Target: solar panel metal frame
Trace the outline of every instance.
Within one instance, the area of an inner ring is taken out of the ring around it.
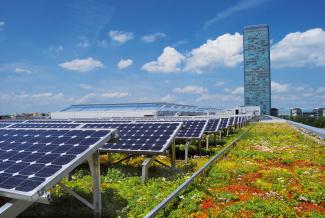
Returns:
[[[86,129],[75,129],[73,128],[69,129],[47,128],[25,128],[27,129],[20,128],[15,129],[5,129],[8,130],[78,130],[82,131],[91,130],[107,130],[111,131],[107,135],[102,137],[101,139],[91,146],[86,150],[84,152],[80,153],[80,157],[78,159],[77,157],[68,163],[67,162],[66,166],[59,170],[31,191],[27,192],[15,190],[0,188],[0,196],[16,199],[34,202],[37,201],[42,194],[59,182],[62,178],[82,163],[92,154],[108,141],[111,140],[116,133],[116,129],[108,128],[103,128],[99,129],[95,128],[90,129],[84,128]]]
[[[177,132],[179,131],[182,125],[182,122],[169,122],[172,123],[179,123],[179,124],[170,138],[165,144],[162,149],[163,150],[158,151],[142,150],[127,150],[109,149],[104,149],[103,147],[98,150],[102,153],[120,153],[133,154],[154,155],[165,154],[166,152],[166,151],[172,142],[176,137]],[[138,124],[136,123],[113,123],[116,124]],[[149,123],[151,122],[147,122],[145,123]],[[158,122],[153,122],[156,123]],[[102,128],[97,128],[100,129]],[[117,131],[118,133],[118,128]],[[139,124],[141,124],[140,122]]]

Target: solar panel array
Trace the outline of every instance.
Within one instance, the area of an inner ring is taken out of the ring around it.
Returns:
[[[28,120],[24,123],[70,123],[74,122],[70,120],[63,120],[47,119],[42,120],[40,119],[36,120],[36,119],[34,120]]]
[[[100,150],[103,152],[113,152],[136,153],[153,153],[163,153],[168,147],[176,135],[181,126],[181,122],[165,122],[161,123],[123,123],[89,124],[85,124],[84,128],[116,128],[118,131],[118,141],[114,143],[106,143]]]
[[[0,129],[0,194],[4,196],[21,199],[33,200],[37,192],[44,188],[50,188],[50,182],[54,180],[58,176],[64,173],[68,166],[75,164],[80,164],[81,158],[97,150],[99,146],[109,140],[112,130],[90,130],[86,129],[82,130],[33,129]]]
[[[73,122],[78,123],[104,123],[102,124],[107,123],[130,123],[133,121],[129,120],[121,120],[117,121],[111,120],[76,120]]]
[[[213,133],[217,132],[220,124],[220,119],[209,119],[208,125],[207,126],[205,130],[205,132],[212,133]]]
[[[207,124],[207,120],[190,120],[174,119],[168,118],[170,119],[162,120],[137,120],[136,122],[140,123],[143,122],[157,122],[155,123],[162,122],[182,122],[183,124],[180,130],[177,132],[176,137],[178,139],[200,139],[204,133],[204,131],[206,128]]]
[[[80,124],[68,123],[18,123],[20,124],[15,124],[9,127],[10,128],[60,128],[58,129],[65,128],[75,128],[79,126],[80,126]]]

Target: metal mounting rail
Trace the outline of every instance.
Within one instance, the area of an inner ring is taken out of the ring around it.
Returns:
[[[227,152],[230,148],[234,146],[238,140],[242,138],[252,127],[251,127],[242,133],[234,140],[228,145],[224,148],[218,153],[214,156],[198,170],[188,179],[182,184],[178,187],[169,195],[155,207],[148,213],[146,214],[145,218],[151,218],[153,217],[162,209],[175,197],[184,189],[197,177],[206,169],[217,159]]]

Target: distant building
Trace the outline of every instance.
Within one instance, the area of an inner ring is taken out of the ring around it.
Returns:
[[[270,115],[271,113],[271,117],[272,116],[278,117],[279,115],[279,110],[276,108],[271,108]]]
[[[244,88],[245,106],[260,106],[262,114],[270,115],[271,105],[271,89],[270,56],[269,29],[268,25],[256,25],[252,26],[248,26],[244,27],[244,38],[243,42],[244,46]]]
[[[235,107],[232,112],[231,114],[238,115],[244,114],[246,115],[255,116],[259,116],[261,115],[261,111],[260,106],[238,106],[240,107]]]
[[[316,116],[315,112],[311,111],[307,112],[303,112],[303,117],[310,118],[316,118]]]
[[[325,117],[325,108],[316,108],[312,111],[316,114],[315,115],[316,118]]]
[[[66,119],[70,118],[79,119],[95,119],[100,118],[123,117],[144,117],[167,116],[187,116],[202,115],[202,110],[196,106],[186,105],[167,103],[131,103],[109,104],[90,104],[72,105],[60,111],[56,112],[51,112],[50,116],[53,119]]]
[[[290,111],[290,116],[294,117],[298,116],[302,116],[302,112],[301,108],[292,108]]]

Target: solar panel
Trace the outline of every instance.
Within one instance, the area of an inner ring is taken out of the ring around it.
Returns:
[[[68,124],[62,123],[29,123],[21,123],[19,124],[15,124],[9,127],[10,128],[61,128],[75,128],[79,126],[81,125],[79,124],[74,124],[66,123]]]
[[[49,119],[46,119],[42,120],[28,120],[24,123],[71,123],[74,121],[68,120],[61,120]]]
[[[138,123],[145,122],[182,122],[183,124],[181,128],[176,135],[176,138],[179,139],[198,139],[202,138],[202,134],[203,135],[207,125],[207,120],[185,120],[174,118],[169,118],[165,120],[139,120],[135,121]]]
[[[0,128],[4,128],[12,124],[8,123],[0,123]]]
[[[27,121],[25,120],[0,120],[0,123],[21,123]]]
[[[229,118],[221,118],[220,125],[219,124],[219,129],[226,129],[227,127],[227,123],[228,125]]]
[[[0,195],[7,197],[30,201],[34,201],[39,197],[39,193],[47,190],[57,183],[60,179],[86,159],[91,154],[95,151],[102,145],[110,139],[115,130],[103,129],[104,130],[84,129],[73,130],[53,129],[0,129]]]
[[[207,126],[207,120],[191,120],[186,121],[181,121],[183,122],[183,126],[182,127],[178,132],[176,136],[176,138],[181,139],[200,139],[204,133],[205,130]]]
[[[234,117],[230,117],[229,119],[228,126],[233,126],[234,124]]]
[[[78,123],[104,123],[102,124],[109,123],[130,123],[133,121],[129,120],[122,120],[118,121],[106,120],[76,120],[73,122]]]
[[[163,122],[159,123],[158,122],[154,123],[130,123],[92,124],[87,124],[82,128],[116,128],[118,131],[119,140],[114,143],[106,143],[99,151],[106,152],[129,153],[151,154],[155,154],[164,153],[176,135],[182,124],[179,122]]]
[[[218,131],[220,123],[220,119],[209,119],[208,125],[207,126],[205,130],[205,132],[212,133],[214,133]]]

